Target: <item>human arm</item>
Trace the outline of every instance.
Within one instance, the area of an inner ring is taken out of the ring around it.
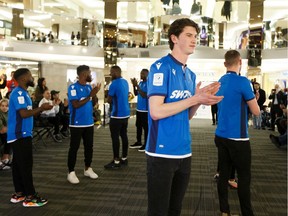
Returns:
[[[153,120],[157,120],[171,116],[183,111],[184,110],[190,108],[189,111],[189,119],[191,119],[201,104],[208,105],[216,104],[217,103],[223,99],[223,97],[221,96],[216,96],[214,95],[218,90],[220,86],[220,83],[216,82],[204,87],[200,89],[201,82],[197,84],[196,92],[195,95],[186,99],[175,102],[169,103],[164,103],[165,96],[157,96],[157,95],[149,97],[149,104],[150,114]]]
[[[132,78],[130,79],[133,86],[133,91],[135,96],[136,95],[137,97],[138,93],[138,89],[137,88],[138,84],[136,78]]]
[[[49,110],[53,108],[53,105],[51,105],[48,103],[43,103],[42,105],[37,108],[29,110],[27,109],[19,109],[19,113],[21,117],[21,118],[25,118],[33,116],[36,116],[42,112],[46,110]]]
[[[0,78],[0,89],[4,89],[6,87],[7,83],[6,77],[3,73]]]
[[[256,98],[252,98],[254,99],[247,101],[247,104],[252,114],[258,116],[260,115],[260,109],[257,102]]]
[[[93,88],[92,89],[90,92],[89,96],[81,100],[74,100],[72,99],[71,101],[72,105],[74,108],[78,108],[82,106],[91,100],[94,101],[96,101],[96,95],[99,91],[101,87],[101,84],[100,83],[96,83],[98,84]]]

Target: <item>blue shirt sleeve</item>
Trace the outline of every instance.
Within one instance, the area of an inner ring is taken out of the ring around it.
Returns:
[[[79,98],[77,94],[76,86],[77,85],[73,84],[69,86],[68,91],[68,97],[69,101],[78,100],[79,100]]]
[[[15,106],[15,110],[26,109],[27,109],[28,104],[25,97],[23,93],[24,93],[23,91],[21,95],[17,95],[17,97],[15,93],[15,97],[10,98],[10,100],[12,100]]]
[[[115,88],[116,90],[115,86],[115,82],[112,81],[111,85],[109,87],[108,95],[112,97],[115,95]]]
[[[253,88],[251,83],[245,76],[245,81],[244,81],[242,86],[241,84],[243,96],[246,102],[247,101],[254,99],[255,97],[253,90]]]
[[[168,91],[168,75],[169,69],[167,65],[162,65],[159,67],[156,66],[156,63],[155,63],[151,66],[150,71],[148,77],[148,91],[147,93],[148,97],[155,95],[159,95],[166,96]]]

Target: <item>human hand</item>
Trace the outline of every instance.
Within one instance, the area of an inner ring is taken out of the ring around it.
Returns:
[[[95,87],[93,88],[92,89],[90,93],[90,97],[94,97],[99,91],[101,88],[101,83],[97,83]]]
[[[53,107],[54,106],[49,103],[43,103],[40,108],[44,111],[45,110],[51,110]]]
[[[131,78],[131,82],[133,86],[137,86],[138,84],[138,80],[137,82],[136,78]]]
[[[220,83],[219,82],[215,82],[208,85],[200,89],[201,83],[200,81],[197,85],[195,95],[193,96],[197,97],[198,101],[199,104],[208,105],[212,105],[217,103],[221,101],[224,97],[222,96],[215,96],[215,95],[218,91],[220,87]]]
[[[58,105],[62,102],[61,101],[58,97],[58,99],[54,99],[53,103],[54,101],[54,105]]]

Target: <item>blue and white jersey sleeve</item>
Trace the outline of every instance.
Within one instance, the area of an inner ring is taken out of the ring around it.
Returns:
[[[94,125],[93,116],[93,106],[92,101],[89,101],[80,107],[77,108],[73,107],[72,101],[75,100],[80,101],[90,96],[90,93],[92,89],[93,88],[89,85],[82,85],[77,82],[73,84],[71,84],[68,88],[69,109],[70,111],[70,121],[69,126],[72,127],[87,127],[92,126]]]
[[[244,97],[245,101],[248,101],[254,99],[255,97],[253,90],[253,88],[251,83],[246,77],[242,77],[245,78],[243,81],[242,85],[241,85],[243,97]]]
[[[12,92],[10,96],[9,104],[8,121],[7,142],[9,143],[21,138],[28,137],[32,137],[33,121],[33,117],[21,118],[19,110],[24,109],[28,110],[32,110],[32,102],[30,97],[27,91],[19,87],[16,87]]]
[[[155,95],[162,96],[167,96],[168,92],[168,89],[169,85],[167,84],[168,80],[168,76],[169,68],[168,70],[169,65],[165,64],[165,65],[158,61],[159,62],[156,62],[151,66],[150,71],[148,77],[148,86],[149,86],[147,94],[148,98],[151,96]]]

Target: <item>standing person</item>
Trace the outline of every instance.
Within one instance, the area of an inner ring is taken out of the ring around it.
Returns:
[[[74,31],[72,31],[71,36],[71,45],[74,45],[75,37],[76,37],[74,33]]]
[[[112,141],[113,156],[113,160],[109,163],[104,166],[104,168],[109,169],[116,169],[123,165],[128,165],[127,154],[128,156],[128,138],[127,134],[128,120],[130,116],[130,109],[128,101],[128,97],[129,91],[128,83],[121,75],[121,68],[118,66],[112,66],[110,70],[110,74],[112,79],[112,82],[109,88],[107,101],[112,107],[111,115],[109,125]],[[121,137],[122,143],[122,157],[120,160],[119,151],[120,147],[120,143],[119,136]]]
[[[186,63],[190,54],[194,53],[197,42],[197,36],[199,32],[199,28],[197,24],[188,18],[176,19],[171,25],[168,32],[169,44],[172,53],[158,60],[151,66],[148,78],[148,94],[149,111],[148,118],[149,124],[148,137],[146,146],[147,162],[148,209],[148,216],[176,216],[180,215],[182,203],[189,181],[191,169],[191,158],[192,154],[191,145],[191,139],[189,127],[189,121],[194,115],[201,104],[210,105],[218,103],[223,97],[214,95],[219,88],[220,84],[216,82],[200,89],[201,83],[195,84],[196,76],[187,66]]]
[[[32,102],[27,89],[29,86],[34,87],[33,77],[30,71],[26,68],[20,68],[15,71],[14,78],[18,82],[19,86],[11,93],[9,103],[8,121],[7,142],[12,145],[13,155],[12,175],[15,192],[11,197],[10,202],[17,203],[24,200],[23,205],[25,207],[39,207],[44,205],[48,202],[47,199],[41,198],[36,192],[33,184],[32,169],[33,164],[32,145],[33,116],[37,115],[44,110],[49,110],[53,107],[47,103],[41,104],[43,105],[32,110]]]
[[[93,107],[97,100],[96,95],[102,86],[99,82],[93,89],[88,83],[92,81],[90,66],[82,65],[77,67],[77,74],[79,78],[77,82],[72,84],[68,87],[68,95],[70,115],[70,130],[71,134],[70,145],[68,156],[68,171],[67,180],[72,184],[77,184],[80,182],[76,174],[74,169],[76,164],[77,152],[80,146],[81,138],[83,139],[85,162],[84,176],[90,177],[92,179],[98,178],[98,176],[91,167],[93,152],[94,121],[93,120]]]
[[[132,145],[128,146],[131,148],[139,148],[138,151],[143,152],[145,151],[148,133],[148,109],[147,88],[147,83],[148,69],[142,69],[141,74],[140,72],[140,77],[142,81],[138,84],[136,78],[131,79],[131,81],[133,85],[134,94],[137,95],[137,101],[136,118],[137,138],[137,142],[136,142]],[[141,141],[142,133],[142,127],[144,131],[144,144],[142,145]]]
[[[212,125],[216,125],[218,122],[218,116],[217,112],[218,112],[217,104],[213,104],[215,105],[211,105],[211,109],[212,119]]]
[[[8,80],[6,84],[6,85],[8,89],[8,90],[7,94],[12,92],[12,90],[18,86],[18,84],[14,77],[14,75],[15,71],[12,71],[10,77],[11,75],[11,80]]]
[[[284,94],[281,89],[279,85],[277,84],[275,84],[275,88],[271,90],[271,95],[270,93],[269,99],[272,100],[271,105],[271,112],[270,110],[271,116],[271,129],[268,129],[274,131],[275,129],[275,121],[277,117],[282,116],[283,113],[281,107],[280,109],[280,104],[284,104],[283,102]]]
[[[234,165],[237,171],[238,181],[238,196],[240,201],[241,211],[243,216],[254,216],[251,205],[250,192],[251,170],[251,151],[248,133],[248,107],[253,115],[260,116],[260,110],[255,97],[251,83],[246,77],[239,76],[242,64],[240,53],[235,50],[228,50],[225,55],[225,60],[224,64],[227,69],[226,74],[221,77],[219,81],[221,86],[217,94],[224,96],[223,100],[218,105],[218,124],[215,133],[215,143],[218,149],[218,155],[220,175],[218,182],[218,192],[221,214],[226,216],[230,215],[230,208],[228,202],[228,182],[231,171],[232,165]]]
[[[258,105],[261,111],[263,111],[263,106],[266,100],[266,92],[262,89],[260,88],[260,84],[257,82],[256,82],[253,84],[254,88],[254,92],[257,102]],[[262,119],[261,115],[255,116],[257,115],[253,115],[253,121],[254,129],[260,129],[262,124]],[[265,126],[262,127],[262,128],[264,127],[265,130]]]

